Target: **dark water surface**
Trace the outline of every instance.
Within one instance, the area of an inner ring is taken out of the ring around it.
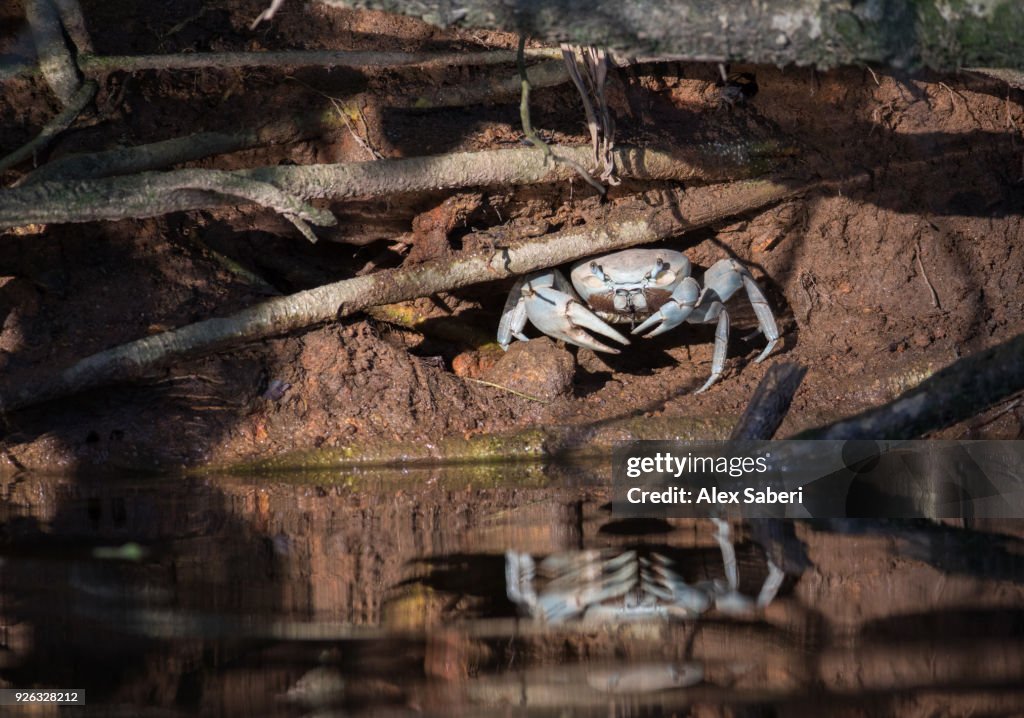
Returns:
[[[739,591],[731,594],[715,527],[709,520],[622,520],[611,517],[601,471],[523,466],[244,477],[140,478],[20,476],[4,480],[0,498],[0,687],[85,688],[87,707],[9,711],[28,715],[255,716],[453,715],[624,716],[1022,715],[1024,703],[1024,525],[1010,522],[969,526],[906,521],[734,522]],[[769,559],[786,574],[777,594],[764,608],[753,603],[769,573]],[[710,601],[705,611],[685,607],[693,597]]]

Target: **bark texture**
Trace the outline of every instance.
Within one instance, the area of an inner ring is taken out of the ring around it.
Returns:
[[[546,42],[605,46],[636,56],[672,56],[692,60],[731,60],[755,63],[813,65],[824,68],[853,63],[877,63],[910,70],[923,66],[939,70],[952,70],[967,66],[1024,68],[1024,4],[1017,0],[771,0],[765,3],[742,0],[599,0],[588,2],[577,0],[319,0],[326,5],[382,10],[417,17],[436,24],[516,31]]]

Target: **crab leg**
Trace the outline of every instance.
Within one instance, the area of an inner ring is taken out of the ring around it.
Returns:
[[[712,374],[702,387],[694,393],[698,394],[704,392],[719,379],[724,368],[727,351],[730,325],[729,316],[721,302],[714,302],[708,311],[709,322],[717,315],[717,325],[715,335],[715,341],[712,362]]]
[[[768,341],[767,346],[754,361],[759,364],[769,355],[776,345],[779,339],[779,331],[774,317],[766,298],[761,290],[747,270],[743,268],[742,280],[747,294],[758,320],[760,330],[765,336]]]

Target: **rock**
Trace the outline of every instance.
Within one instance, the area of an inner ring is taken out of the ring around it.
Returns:
[[[480,377],[485,381],[537,398],[548,400],[567,395],[571,392],[575,370],[575,361],[572,354],[549,338],[544,337],[526,342],[514,342],[500,360]]]

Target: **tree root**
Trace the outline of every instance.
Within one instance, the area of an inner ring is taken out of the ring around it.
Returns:
[[[488,253],[463,254],[410,267],[378,272],[263,302],[226,318],[211,319],[134,341],[87,357],[64,370],[31,377],[13,377],[0,388],[0,412],[7,412],[88,389],[142,377],[154,370],[187,358],[208,354],[224,348],[290,332],[354,314],[372,306],[402,301],[533,271],[597,253],[653,242],[702,227],[734,215],[757,209],[828,184],[816,183],[792,184],[763,180],[690,190],[668,206],[650,207],[639,199],[615,210],[600,222],[536,238]]]
[[[45,126],[36,138],[0,160],[0,173],[32,157],[47,146],[53,139],[70,125],[87,105],[92,101],[98,88],[96,83],[90,80],[82,84],[69,100],[64,109]]]
[[[216,170],[180,170],[167,173],[147,173],[114,180],[81,181],[64,183],[43,183],[15,189],[0,193],[0,205],[5,204],[4,199],[16,195],[21,200],[47,196],[54,187],[59,188],[59,197],[54,201],[44,202],[37,206],[21,205],[22,218],[9,225],[78,221],[87,221],[83,218],[112,220],[154,216],[175,210],[177,203],[209,205],[208,193],[225,198],[242,199],[279,212],[295,225],[313,243],[317,240],[305,222],[311,222],[320,226],[332,226],[337,222],[331,213],[306,204],[292,194],[273,185],[240,174]],[[0,208],[0,227],[5,225],[4,211]]]
[[[205,173],[266,184],[294,197],[342,199],[391,195],[397,193],[484,186],[521,185],[570,179],[575,175],[569,168],[552,164],[534,149],[526,148],[328,165],[266,167],[234,172],[194,169],[111,178],[28,184],[0,192],[0,228],[51,222],[79,222],[156,216],[172,212],[211,208],[229,203],[225,198],[239,195],[213,190],[216,194],[192,191]],[[761,175],[771,161],[772,148],[748,145],[699,148],[668,152],[621,147],[614,150],[620,176],[646,180],[713,181]],[[561,156],[585,160],[592,155],[589,147],[555,147]]]
[[[80,55],[93,52],[93,46],[87,30],[85,20],[78,0],[53,0],[53,4],[57,7],[63,27]]]

